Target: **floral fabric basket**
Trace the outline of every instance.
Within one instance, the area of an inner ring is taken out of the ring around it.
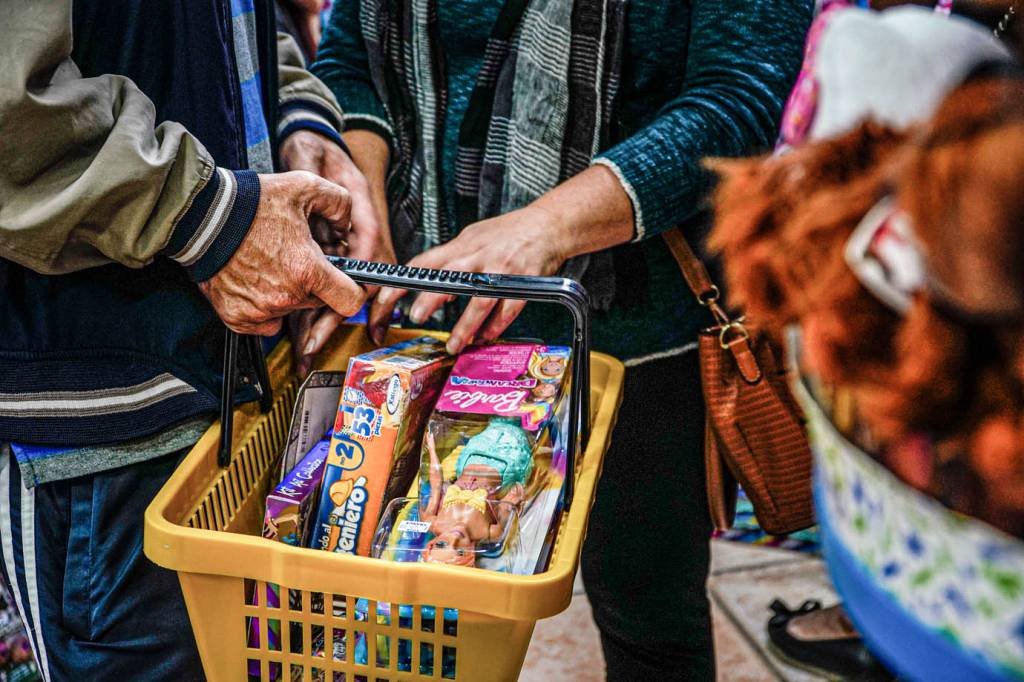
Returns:
[[[834,582],[870,647],[902,677],[910,679],[1024,679],[1024,544],[984,523],[956,513],[904,483],[838,432],[803,380],[797,380],[794,391],[806,414],[815,460],[815,498],[826,558]]]

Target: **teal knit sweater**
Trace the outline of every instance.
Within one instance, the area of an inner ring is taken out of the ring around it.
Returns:
[[[641,302],[595,314],[592,325],[593,347],[624,359],[640,359],[686,347],[708,320],[686,288],[676,266],[658,234],[679,224],[688,224],[690,238],[698,238],[703,226],[693,219],[704,204],[711,182],[700,161],[708,157],[744,156],[771,148],[783,105],[800,65],[804,36],[812,16],[813,0],[633,0],[628,10],[625,64],[616,115],[621,141],[600,154],[599,159],[615,171],[633,203],[636,236],[646,262],[647,292]],[[490,30],[502,4],[501,0],[447,0],[437,2],[439,29],[444,52],[449,95],[441,153],[443,187],[448,214],[454,219],[454,163],[458,133]],[[387,115],[371,84],[360,26],[358,0],[339,3],[333,12],[312,71],[333,90],[346,114],[346,127],[372,129],[387,137]],[[509,334],[562,340],[569,324],[562,311],[547,305],[531,304]],[[619,287],[629,287],[631,273],[620,273]]]

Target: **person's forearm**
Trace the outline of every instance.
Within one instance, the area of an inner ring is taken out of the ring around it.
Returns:
[[[355,164],[371,184],[384,185],[389,161],[389,149],[387,141],[375,133],[366,130],[359,129],[347,131],[343,134],[343,138],[350,150]]]
[[[558,250],[566,259],[579,255],[603,250],[631,241],[634,236],[634,219],[631,201],[613,172],[603,165],[595,165],[554,188],[533,202],[530,207],[546,214],[547,222],[557,226],[555,232],[549,238],[554,239]],[[372,200],[379,210],[384,209],[386,216],[386,177],[389,160],[389,148],[387,142],[377,134],[366,130],[351,130],[342,135],[351,151],[355,164],[365,176],[370,186]]]
[[[329,88],[306,69],[300,48],[293,37],[280,31],[277,36],[279,119],[276,123],[278,139],[283,142],[293,133],[303,129],[316,132],[334,141],[340,141],[339,133],[344,127],[342,110]]]
[[[177,225],[186,222],[202,225],[208,203],[197,207],[197,199],[216,176],[210,155],[181,125],[168,121],[156,127],[152,102],[128,79],[110,74],[85,80],[71,60],[71,3],[43,3],[21,0],[4,4],[5,21],[0,23],[0,198],[0,256],[38,272],[54,275],[114,262],[140,268],[165,249]],[[206,254],[204,237],[218,234],[212,227],[191,240],[196,230],[178,233],[182,242],[195,245],[192,256]],[[194,222],[183,219],[188,206],[195,206]]]
[[[565,259],[610,248],[631,241],[634,236],[634,220],[632,204],[621,184],[610,169],[602,165],[595,165],[559,185],[536,200],[529,206],[547,213],[550,220],[556,227],[553,237],[558,253]]]
[[[799,71],[805,38],[812,16],[814,3],[810,0],[692,0],[689,5],[690,25],[686,60],[673,65],[683,82],[676,97],[660,104],[658,112],[648,123],[600,154],[596,162],[606,164],[620,177],[634,203],[636,240],[647,239],[691,221],[702,209],[714,178],[703,166],[704,158],[745,157],[772,148],[784,103]]]
[[[382,224],[387,225],[387,209],[386,180],[389,161],[389,147],[387,141],[375,133],[367,130],[358,129],[345,132],[343,138],[351,153],[353,161],[357,167],[366,179],[369,186],[371,200]]]

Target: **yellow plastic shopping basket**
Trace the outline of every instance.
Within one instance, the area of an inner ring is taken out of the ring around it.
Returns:
[[[573,311],[576,322],[575,346],[585,349],[573,364],[585,369],[574,377],[574,404],[581,406],[582,433],[590,429],[582,455],[575,458],[575,497],[563,515],[547,572],[522,577],[479,569],[417,563],[398,563],[295,547],[261,538],[265,497],[276,476],[297,388],[288,343],[281,343],[267,360],[275,399],[264,414],[253,404],[234,411],[234,445],[228,466],[217,466],[221,424],[216,422],[191,451],[148,508],[145,517],[145,554],[156,563],[178,573],[206,676],[212,681],[277,680],[372,682],[379,680],[516,680],[537,620],[555,615],[568,606],[595,489],[622,395],[624,365],[607,355],[587,353],[586,297],[577,283],[555,278],[525,278],[410,270],[338,259],[336,264],[360,282],[431,291],[562,302]],[[372,349],[361,326],[342,329],[319,360],[319,369],[346,369],[349,357]],[[419,331],[391,330],[389,343],[423,334]],[[546,285],[547,295],[538,293],[537,284]]]

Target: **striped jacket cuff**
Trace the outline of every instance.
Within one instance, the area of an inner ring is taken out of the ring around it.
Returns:
[[[374,133],[386,141],[389,146],[393,146],[394,132],[389,122],[383,118],[371,114],[351,113],[346,112],[345,117],[345,131],[358,130],[365,130]]]
[[[299,130],[309,130],[323,135],[338,144],[347,154],[351,155],[339,132],[344,129],[344,125],[335,112],[315,101],[302,99],[292,99],[281,103],[280,109],[280,116],[277,129],[277,139],[282,142],[287,136]]]
[[[196,195],[191,206],[178,223],[163,254],[185,266],[194,281],[203,281],[213,276],[226,264],[246,236],[256,214],[260,193],[258,177],[254,171],[233,171],[217,167],[204,188]]]

